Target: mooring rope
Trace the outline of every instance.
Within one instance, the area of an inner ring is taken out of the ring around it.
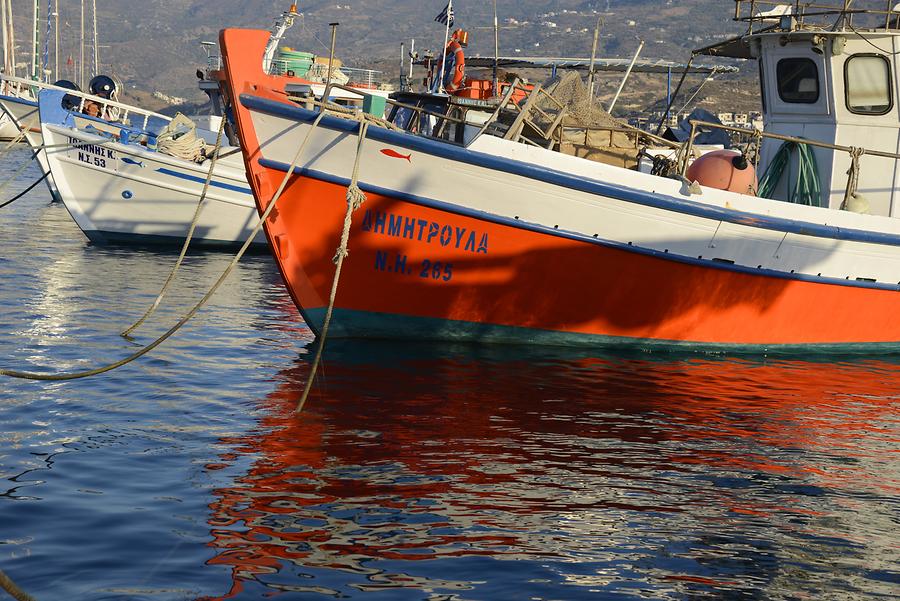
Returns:
[[[21,174],[24,170],[30,166],[31,162],[36,155],[34,155],[28,159],[28,161],[23,162],[21,166],[8,178],[1,183],[0,184],[0,191],[5,190],[8,185]]]
[[[33,597],[23,591],[0,569],[0,587],[12,597],[18,601],[36,601]]]
[[[20,129],[18,135],[10,140],[4,147],[0,152],[0,157],[5,156],[10,149],[24,139],[25,135],[25,131]]]
[[[111,371],[127,364],[150,352],[170,337],[182,327],[205,305],[233,270],[248,248],[277,204],[306,146],[317,126],[325,115],[324,110],[316,119],[303,141],[285,175],[284,179],[264,212],[257,222],[248,238],[222,274],[212,287],[190,311],[173,326],[157,339],[133,354],[121,360],[105,366],[80,372],[56,374],[47,374],[0,369],[0,375],[21,379],[45,381],[65,381],[85,378]]]
[[[43,175],[25,189],[12,198],[0,204],[0,208],[3,208],[19,199],[25,195],[29,192],[41,182],[45,180],[48,177],[49,173],[43,173]]]
[[[306,402],[311,390],[324,349],[332,315],[340,278],[343,262],[349,253],[348,248],[349,237],[352,220],[352,215],[361,205],[366,200],[366,196],[358,186],[359,171],[362,152],[369,124],[369,120],[361,119],[359,126],[358,142],[354,166],[351,181],[346,194],[347,205],[339,247],[337,249],[333,260],[336,266],[328,305],[315,357],[301,397],[296,408],[296,412],[301,412]]]
[[[199,200],[196,206],[192,220],[180,254],[170,273],[155,300],[141,318],[120,334],[126,337],[148,319],[158,307],[174,279],[185,257],[194,233],[205,202],[215,166],[219,157],[225,121],[224,116],[220,123],[213,155]]]

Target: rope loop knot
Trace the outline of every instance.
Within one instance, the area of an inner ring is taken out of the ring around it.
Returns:
[[[357,184],[353,183],[348,187],[346,197],[350,210],[355,211],[367,200],[367,197],[363,191],[359,188]]]

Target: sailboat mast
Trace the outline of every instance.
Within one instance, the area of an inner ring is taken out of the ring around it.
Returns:
[[[3,67],[3,72],[9,74],[9,49],[10,47],[8,39],[7,20],[6,6],[7,0],[0,0],[0,12],[2,12],[2,39],[4,60]]]
[[[59,37],[60,39],[59,30],[59,0],[55,0],[55,8],[54,12],[55,26],[54,64],[54,78],[58,79],[60,78],[59,63]]]
[[[6,18],[8,25],[8,34],[11,69],[10,73],[16,76],[16,64],[15,51],[16,47],[14,31],[14,24],[12,19],[11,0],[7,0],[5,8],[6,12]]]
[[[40,79],[39,72],[40,70],[39,59],[39,4],[40,0],[34,0],[33,5],[32,41],[32,78],[36,81]]]
[[[85,84],[84,75],[85,48],[84,33],[84,13],[85,7],[84,0],[81,0],[80,29],[80,50],[79,73],[79,86],[83,89]]]
[[[97,17],[96,0],[92,0],[92,17],[93,21],[92,26],[92,44],[93,52],[91,70],[91,75],[96,75],[100,72],[98,39],[97,22]]]

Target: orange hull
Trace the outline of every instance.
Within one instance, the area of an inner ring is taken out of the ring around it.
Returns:
[[[882,344],[900,342],[900,291],[856,283],[818,282],[711,263],[569,235],[487,215],[480,216],[426,199],[412,199],[362,185],[369,199],[354,215],[348,258],[344,263],[330,334],[335,336],[428,338],[583,344],[627,342],[743,346]],[[334,276],[333,258],[346,209],[346,181],[331,181],[312,172],[293,177],[265,228],[290,293],[313,330],[321,327]],[[222,46],[229,72],[229,84],[249,176],[260,211],[264,211],[286,173],[273,162],[284,157],[264,160],[249,111],[239,100],[241,92],[281,101],[277,79],[260,75],[253,47],[265,44],[265,33],[227,30],[222,33]],[[241,48],[240,56],[231,56],[231,48]]]
[[[342,273],[332,334],[377,337],[396,335],[413,337],[433,333],[443,338],[470,337],[473,323],[482,327],[484,338],[507,339],[560,337],[589,343],[595,337],[717,344],[758,345],[888,342],[900,339],[895,317],[900,307],[897,292],[821,284],[714,269],[504,225],[369,193],[367,202],[355,213],[347,260]],[[266,226],[290,293],[314,328],[318,327],[328,300],[334,272],[333,258],[346,208],[346,187],[303,176],[287,188],[276,218]],[[256,166],[254,178],[277,186],[285,172]],[[861,324],[859,306],[866,306],[870,319]],[[340,312],[348,314],[350,323],[341,324]],[[388,317],[408,318],[401,323]]]

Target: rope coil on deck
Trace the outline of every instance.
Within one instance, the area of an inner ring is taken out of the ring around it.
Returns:
[[[207,156],[207,144],[204,140],[196,135],[196,124],[190,119],[179,112],[166,126],[164,130],[157,136],[157,150],[162,153],[198,163],[203,162]],[[224,123],[224,115],[221,122]]]

